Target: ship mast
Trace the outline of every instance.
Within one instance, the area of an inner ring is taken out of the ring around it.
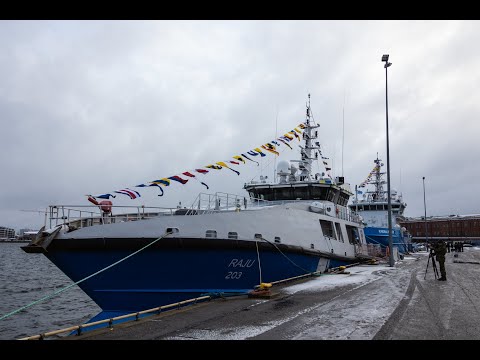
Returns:
[[[320,149],[320,145],[318,141],[313,144],[313,140],[318,138],[318,130],[312,130],[317,128],[321,125],[314,123],[313,117],[311,113],[310,98],[310,94],[308,94],[308,102],[306,106],[306,118],[305,123],[306,127],[303,133],[304,146],[300,145],[299,146],[301,149],[301,160],[291,160],[299,163],[300,177],[300,181],[310,181],[314,179],[311,173],[312,164],[312,160],[318,160],[318,152],[311,152],[314,150]],[[311,155],[314,153],[316,155]]]
[[[381,172],[381,166],[383,166],[383,163],[381,163],[381,159],[378,158],[378,152],[377,157],[374,161],[375,165],[373,172],[374,178],[366,183],[374,185],[374,190],[365,192],[368,194],[371,194],[371,200],[377,202],[386,201],[385,196],[386,192],[383,188],[383,185],[387,182],[382,178],[385,172]]]

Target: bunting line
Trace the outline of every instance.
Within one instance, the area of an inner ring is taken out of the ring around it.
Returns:
[[[240,172],[230,167],[228,164],[241,165],[241,163],[246,164],[246,160],[260,165],[258,161],[251,159],[257,156],[263,157],[267,156],[264,151],[280,156],[280,152],[276,149],[283,144],[292,149],[293,149],[289,142],[295,139],[301,140],[298,134],[302,134],[302,130],[306,129],[306,123],[301,123],[290,131],[269,142],[249,150],[239,155],[232,156],[232,160],[219,161],[214,164],[210,164],[190,171],[185,171],[177,175],[161,178],[134,186],[138,188],[157,187],[161,193],[157,196],[163,196],[164,192],[163,187],[169,187],[172,181],[177,182],[184,185],[192,178],[198,181],[208,189],[210,188],[206,183],[199,180],[193,173],[194,172],[205,175],[209,173],[208,169],[219,170],[226,168],[240,175]],[[104,199],[116,198],[116,194],[121,194],[127,196],[131,199],[136,199],[141,197],[140,193],[127,187],[122,189],[113,191],[109,193],[100,194],[95,196],[91,195],[87,195],[89,201],[96,201],[95,198]],[[329,170],[328,165],[324,162],[325,167]],[[179,175],[187,176],[187,179],[183,178]],[[322,159],[326,159],[322,155]]]

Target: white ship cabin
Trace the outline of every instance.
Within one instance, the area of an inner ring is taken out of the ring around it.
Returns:
[[[344,177],[337,177],[335,181],[327,177],[323,177],[322,174],[316,174],[314,177],[303,174],[303,170],[299,175],[296,175],[297,170],[294,165],[290,165],[285,161],[281,161],[278,166],[278,170],[277,174],[279,178],[278,183],[267,183],[265,178],[260,177],[260,182],[253,181],[244,185],[244,189],[248,192],[251,199],[260,199],[268,201],[293,201],[304,200],[327,201],[340,206],[347,206],[349,199],[353,194],[350,190],[350,185],[344,182]]]
[[[386,196],[376,198],[374,193],[365,194],[361,199],[354,199],[352,204],[348,206],[355,212],[376,211],[388,211],[388,201]],[[391,200],[392,216],[402,216],[407,204],[403,202],[402,195],[398,193],[395,189],[392,189],[391,194]]]

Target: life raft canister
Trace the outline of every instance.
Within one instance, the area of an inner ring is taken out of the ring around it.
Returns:
[[[112,202],[108,200],[104,200],[99,203],[99,204],[102,211],[106,213],[110,213],[112,209]]]
[[[88,199],[86,199],[95,205],[99,205],[99,204],[95,198],[91,196],[88,196]]]

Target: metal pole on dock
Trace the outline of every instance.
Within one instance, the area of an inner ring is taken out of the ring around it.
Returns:
[[[386,62],[384,66],[386,73],[386,130],[387,152],[387,184],[388,206],[388,212],[389,244],[389,263],[390,267],[393,267],[395,262],[394,260],[393,253],[392,227],[392,217],[391,198],[390,175],[389,145],[389,136],[388,113],[388,67],[392,65],[392,63],[388,62],[389,56],[388,54],[382,56],[382,62]]]
[[[425,244],[427,247],[428,240],[427,223],[426,210],[426,206],[425,189],[425,177],[422,178],[423,182],[423,186],[424,204],[424,209],[425,213],[424,213],[425,231]]]

